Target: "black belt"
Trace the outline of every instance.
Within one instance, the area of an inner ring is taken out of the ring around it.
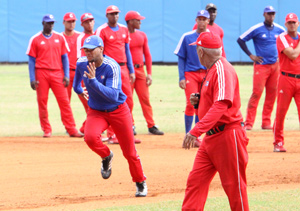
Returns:
[[[70,69],[70,71],[75,71],[75,69]]]
[[[224,130],[226,124],[224,124],[222,125],[209,130],[210,131],[206,132],[206,135],[210,136],[211,135],[218,133]],[[244,127],[244,122],[241,122],[241,126]]]
[[[98,111],[109,113],[110,112],[112,112],[119,108],[119,106],[115,107],[111,109],[101,110]]]
[[[142,68],[143,66],[143,64],[134,64],[134,67],[137,68]]]
[[[121,66],[125,66],[126,63],[122,62],[124,63],[117,63]]]
[[[284,72],[280,72],[282,73],[282,75],[294,78],[300,79],[300,74],[293,74]]]

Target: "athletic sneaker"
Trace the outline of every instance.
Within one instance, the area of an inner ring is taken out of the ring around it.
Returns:
[[[111,166],[113,158],[113,153],[114,152],[110,151],[110,155],[102,159],[101,176],[102,174],[103,179],[108,179],[111,175],[112,169],[111,171],[112,167]]]
[[[145,181],[144,181],[140,183],[136,182],[136,192],[135,196],[138,197],[145,197],[147,196],[147,192],[148,192],[147,186]]]
[[[281,145],[274,145],[274,152],[286,152],[286,149]]]
[[[84,135],[78,132],[77,133],[69,135],[71,138],[80,138],[84,136]]]
[[[149,134],[156,135],[164,135],[164,132],[159,130],[156,126],[152,126],[154,127],[148,128]]]
[[[45,132],[43,136],[43,138],[50,138],[52,134],[50,133],[52,132]]]
[[[264,130],[272,130],[274,128],[270,125],[267,125],[260,127]]]
[[[245,129],[248,130],[252,130],[252,126],[250,125],[245,125]]]
[[[136,127],[134,125],[132,126],[133,130],[133,134],[136,135],[137,135],[136,131],[135,130]]]

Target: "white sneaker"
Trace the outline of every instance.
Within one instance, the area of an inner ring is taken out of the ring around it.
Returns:
[[[147,192],[148,192],[147,186],[145,181],[144,181],[140,183],[136,182],[136,192],[135,196],[138,197],[145,197],[147,196]]]

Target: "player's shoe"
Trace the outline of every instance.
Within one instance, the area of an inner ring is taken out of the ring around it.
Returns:
[[[52,134],[50,133],[52,132],[45,132],[43,136],[43,138],[50,138]]]
[[[158,126],[154,126],[150,128],[148,128],[149,134],[156,135],[164,135],[164,132],[159,130],[157,127]]]
[[[141,142],[141,140],[139,139],[134,138],[135,145],[136,144],[140,144]]]
[[[77,133],[69,135],[71,138],[82,138],[84,135],[78,132]]]
[[[277,144],[278,145],[274,145],[274,152],[286,152],[286,150],[282,145],[280,142],[279,145]]]
[[[136,135],[138,134],[136,133],[135,128],[136,128],[133,124],[132,128],[133,130],[133,134]]]
[[[113,157],[113,153],[114,152],[110,151],[110,155],[102,159],[101,176],[102,174],[103,179],[107,179],[111,176],[112,170],[111,164],[112,164]]]
[[[264,130],[272,130],[274,128],[270,125],[264,125],[266,126],[262,126],[260,127]]]
[[[110,137],[108,137],[107,142],[109,144],[119,144],[119,142],[115,135],[114,135]],[[102,140],[103,142],[103,139]]]
[[[252,130],[252,126],[250,125],[245,125],[245,129],[248,130]]]
[[[146,197],[148,192],[147,186],[145,181],[144,181],[140,183],[136,182],[136,192],[135,196],[138,197]]]

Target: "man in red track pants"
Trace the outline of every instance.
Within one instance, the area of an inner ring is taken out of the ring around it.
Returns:
[[[191,103],[194,105],[199,103],[199,107],[198,111],[199,121],[196,125],[184,138],[183,147],[189,149],[201,134],[206,133],[201,145],[196,155],[193,168],[189,175],[184,199],[182,207],[183,211],[193,210],[198,211],[204,210],[205,203],[207,198],[209,186],[214,176],[218,172],[224,189],[229,200],[231,210],[238,211],[249,211],[247,195],[246,168],[248,161],[248,155],[246,147],[248,143],[248,139],[242,122],[243,118],[240,109],[241,104],[240,99],[238,77],[233,67],[225,58],[221,56],[221,41],[219,36],[211,32],[203,32],[193,44],[197,44],[197,52],[200,61],[207,69],[207,74],[200,89],[200,99],[194,94],[191,95]]]
[[[300,119],[300,55],[300,45],[299,38],[300,34],[297,31],[299,24],[298,18],[295,13],[291,13],[286,16],[286,20],[285,25],[287,29],[287,32],[283,32],[277,39],[277,48],[279,57],[280,67],[280,73],[278,85],[278,94],[277,105],[275,121],[274,126],[274,152],[286,152],[286,149],[283,147],[284,143],[284,138],[283,134],[285,117],[292,99],[294,97],[297,106],[299,121]]]
[[[129,11],[125,16],[125,21],[127,22],[127,26],[130,34],[130,50],[132,57],[135,74],[136,78],[134,83],[132,85],[132,90],[136,89],[135,90],[137,94],[142,108],[143,114],[146,120],[148,128],[149,134],[158,135],[164,135],[164,133],[158,129],[153,119],[153,112],[149,97],[149,87],[152,83],[152,78],[151,74],[152,70],[152,60],[148,44],[148,40],[145,33],[135,29],[140,29],[141,21],[146,18],[142,16],[136,11]],[[144,66],[144,55],[145,57],[145,62],[147,69],[147,76],[145,75]]]

